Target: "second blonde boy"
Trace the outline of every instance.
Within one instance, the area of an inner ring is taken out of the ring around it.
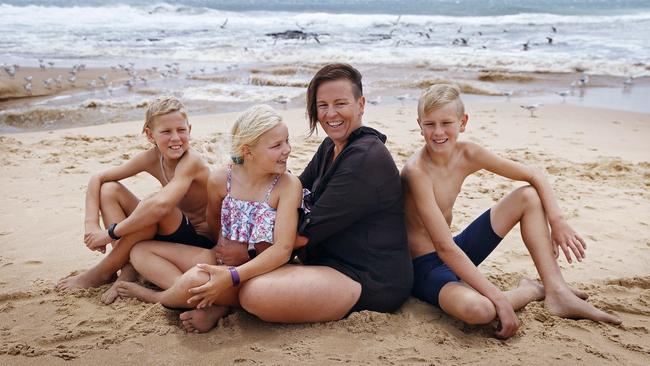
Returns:
[[[409,159],[402,172],[408,240],[413,261],[415,277],[413,295],[422,300],[441,307],[445,312],[467,323],[474,324],[486,324],[498,317],[500,325],[495,334],[501,338],[508,338],[516,332],[519,322],[514,312],[531,301],[545,299],[545,306],[552,314],[567,318],[584,318],[617,324],[621,320],[594,307],[582,299],[587,297],[569,288],[562,276],[556,260],[559,246],[570,263],[573,254],[579,262],[584,258],[585,243],[582,239],[565,221],[549,183],[541,171],[500,157],[475,143],[458,140],[460,133],[465,131],[468,121],[458,87],[446,83],[432,86],[423,93],[418,103],[418,123],[426,144]],[[507,195],[486,211],[457,236],[453,237],[450,230],[453,206],[466,177],[481,169],[515,180],[527,182],[531,185],[519,188]],[[501,240],[517,223],[520,223],[522,238],[534,262],[544,287],[530,280],[522,280],[518,288],[503,293],[478,271],[477,266],[494,250]]]

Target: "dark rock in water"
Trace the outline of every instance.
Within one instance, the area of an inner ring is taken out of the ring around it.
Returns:
[[[283,32],[267,33],[264,35],[272,37],[277,41],[277,39],[285,39],[289,40],[294,39],[306,40],[309,38],[314,38],[319,44],[320,42],[318,38],[319,34],[311,32],[306,32],[299,30],[288,30]]]

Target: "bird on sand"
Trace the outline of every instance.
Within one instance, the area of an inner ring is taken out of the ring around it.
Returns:
[[[535,118],[534,112],[541,107],[542,107],[542,104],[536,103],[538,104],[521,105],[520,107],[527,110],[531,113],[530,117],[533,118]]]

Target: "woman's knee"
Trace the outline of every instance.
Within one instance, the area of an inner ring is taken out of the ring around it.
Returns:
[[[261,283],[264,279],[256,278],[252,278],[241,285],[239,292],[239,299],[240,305],[243,309],[252,314],[259,317],[263,320],[264,301],[261,300],[265,298],[266,287]]]

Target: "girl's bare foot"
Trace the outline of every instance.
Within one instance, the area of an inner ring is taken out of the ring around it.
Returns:
[[[118,296],[117,286],[119,281],[132,282],[137,281],[137,273],[131,264],[127,264],[121,269],[120,274],[116,282],[113,283],[110,288],[101,295],[101,301],[107,305],[113,303]]]
[[[136,298],[144,302],[153,303],[160,302],[162,292],[153,290],[142,286],[134,282],[116,281],[115,285],[118,295],[123,298],[132,297]]]
[[[548,291],[546,295],[545,306],[551,314],[564,318],[577,319],[589,319],[594,321],[610,323],[618,325],[623,322],[617,317],[607,313],[597,308],[576,296],[568,287],[554,292]]]
[[[228,312],[228,307],[220,306],[213,306],[215,305],[209,307],[200,309],[196,309],[184,312],[180,314],[180,319],[185,330],[189,332],[205,333],[214,327],[220,318],[224,317]]]
[[[105,284],[109,282],[114,278],[114,273],[108,276],[104,276],[96,271],[94,268],[88,270],[79,274],[67,277],[62,279],[58,282],[55,289],[59,291],[78,288],[89,288],[98,287]]]

